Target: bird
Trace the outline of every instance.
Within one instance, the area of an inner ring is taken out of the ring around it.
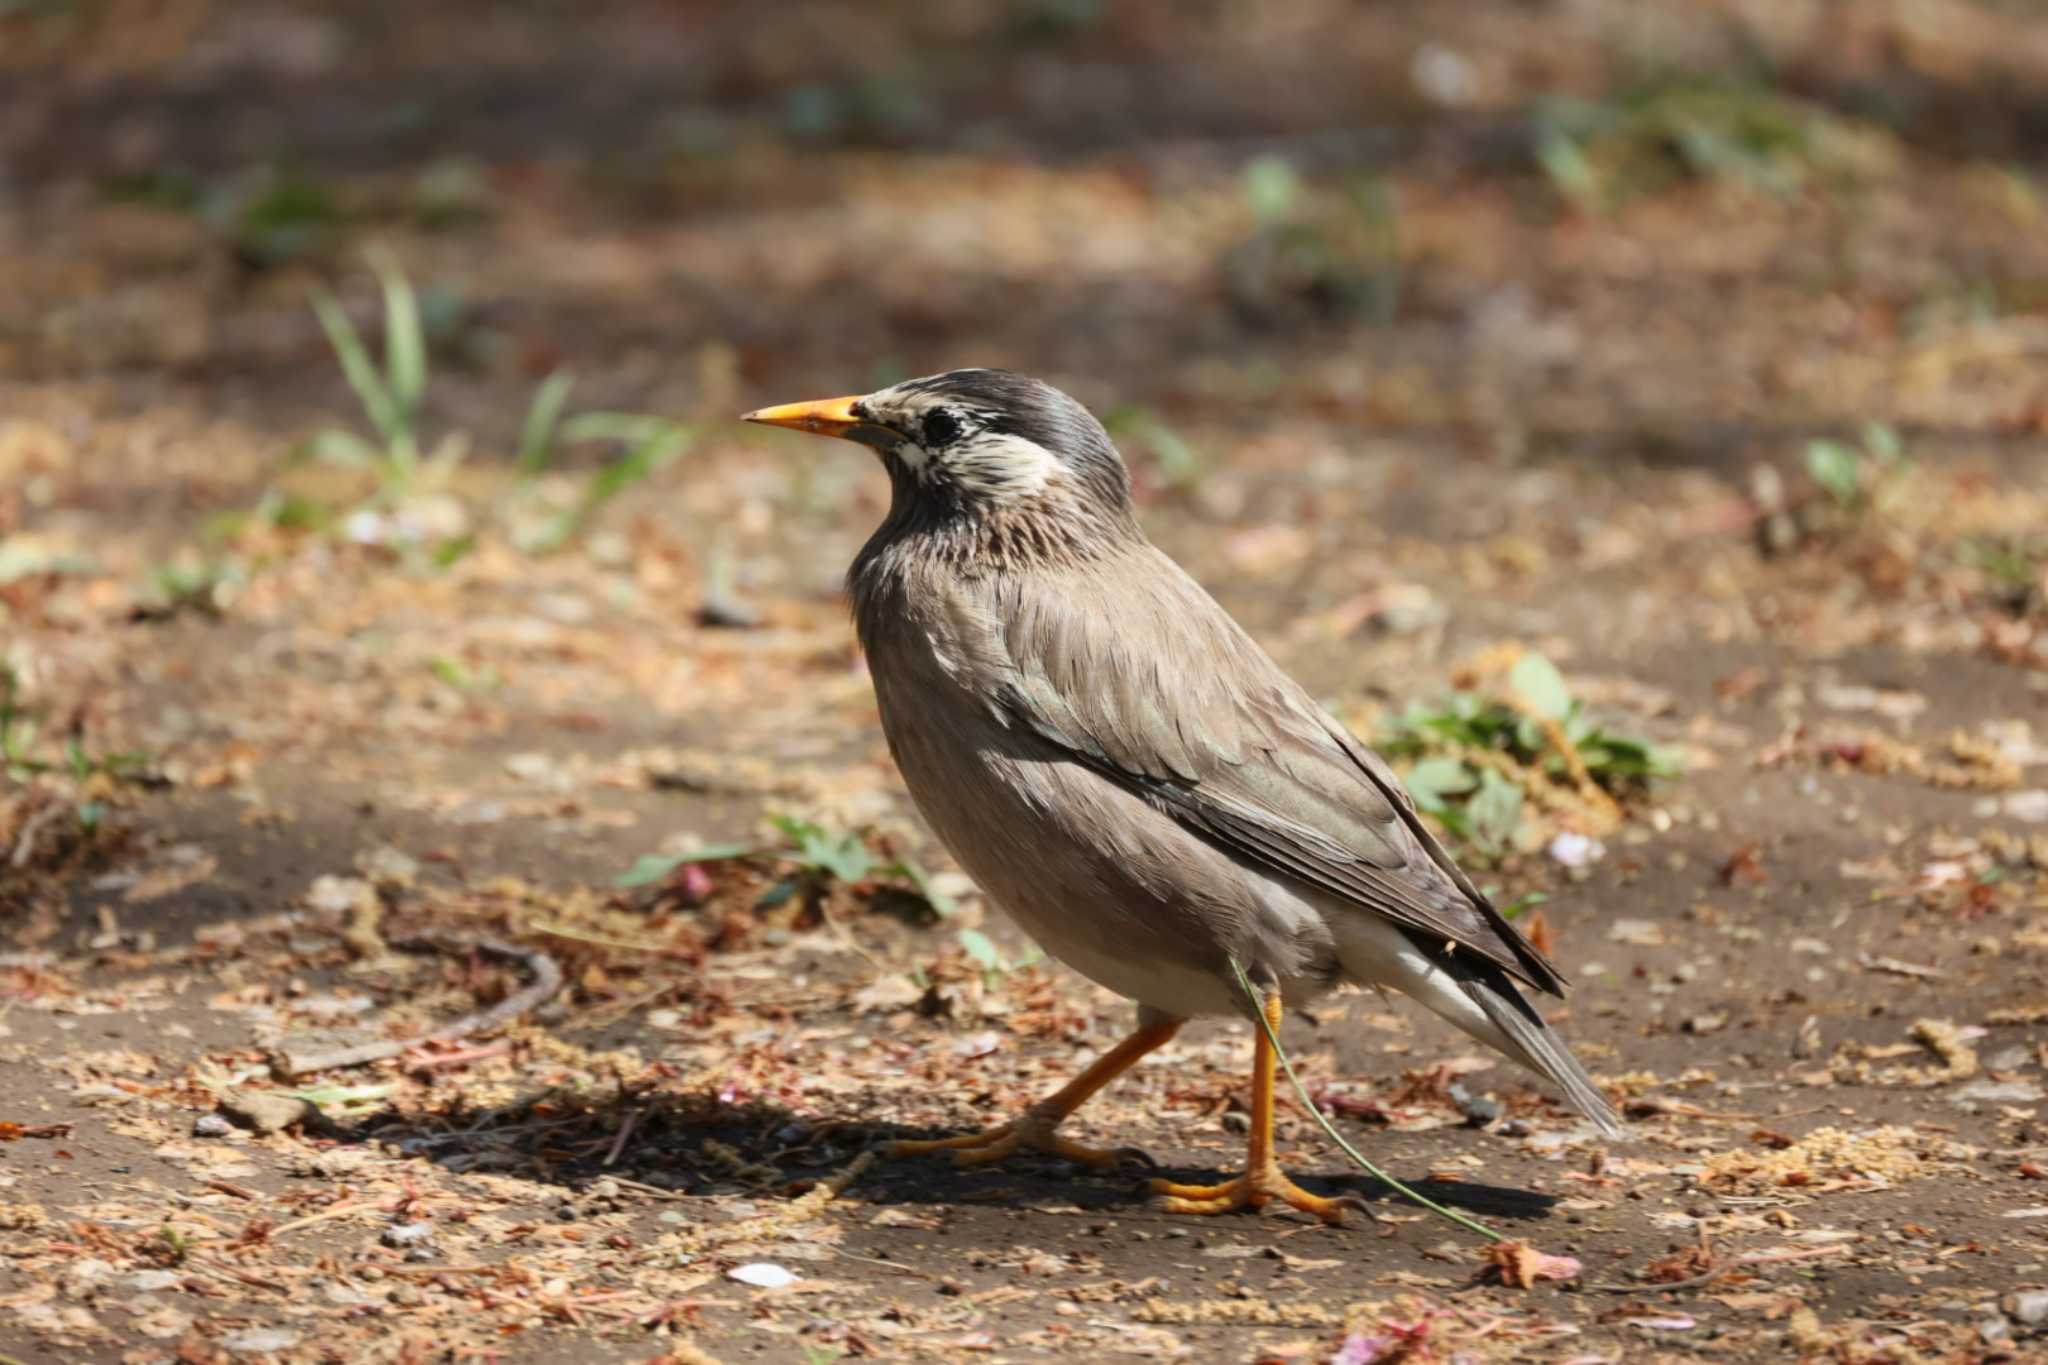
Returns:
[[[1154,1203],[1170,1211],[1209,1214],[1281,1204],[1335,1224],[1363,1201],[1308,1192],[1283,1171],[1273,1145],[1274,1045],[1282,1015],[1346,983],[1400,992],[1551,1083],[1606,1136],[1624,1131],[1603,1093],[1524,991],[1563,997],[1566,979],[1475,885],[1424,823],[1397,774],[1290,677],[1139,525],[1128,470],[1101,422],[1052,385],[1007,370],[976,367],[908,380],[864,394],[760,408],[743,421],[847,439],[874,450],[891,480],[890,508],[849,568],[847,590],[888,746],[918,812],[965,873],[1054,959],[1137,1005],[1136,1028],[1059,1090],[987,1131],[894,1143],[891,1157],[946,1152],[966,1166],[1037,1152],[1105,1170],[1135,1153],[1080,1144],[1058,1129],[1087,1100],[1196,1017],[1237,1017],[1256,1023],[1246,1166],[1219,1184],[1153,1180]]]

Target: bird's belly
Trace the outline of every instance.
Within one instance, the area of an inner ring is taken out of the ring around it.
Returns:
[[[1322,960],[1334,961],[1322,922],[1284,922],[1263,909],[1238,864],[1129,792],[1062,758],[1033,752],[1027,740],[977,747],[946,744],[927,711],[909,734],[890,726],[892,746],[907,786],[929,825],[970,877],[1051,956],[1113,992],[1178,1017],[1242,1013],[1242,998],[1228,964],[1233,955],[1249,967],[1268,966],[1295,997],[1317,993],[1302,984],[1322,977]]]

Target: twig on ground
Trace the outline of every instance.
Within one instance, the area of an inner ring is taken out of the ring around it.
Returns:
[[[1603,1284],[1581,1285],[1582,1292],[1591,1292],[1617,1294],[1651,1293],[1683,1290],[1700,1287],[1726,1276],[1730,1271],[1725,1268],[1717,1268],[1685,1279],[1661,1283],[1649,1283],[1637,1285]]]
[[[306,1052],[283,1051],[273,1058],[274,1068],[288,1077],[393,1058],[419,1043],[452,1041],[474,1033],[486,1032],[514,1021],[551,998],[562,986],[561,970],[551,955],[541,950],[530,950],[492,940],[480,940],[468,946],[488,955],[525,964],[532,978],[528,985],[486,1010],[467,1015],[414,1039],[384,1040],[347,1047]],[[456,946],[432,939],[411,939],[393,943],[396,948],[453,950]]]
[[[269,1236],[273,1239],[314,1224],[358,1213],[376,1211],[376,1203],[364,1201],[337,1205],[317,1213],[293,1220],[271,1230]]]
[[[26,818],[12,854],[11,863],[15,869],[26,868],[33,853],[36,839],[43,827],[52,821],[63,807],[59,805],[52,805]]]
[[[618,1160],[630,1135],[644,1113],[645,1109],[636,1107],[628,1112],[621,1124],[617,1134],[601,1164],[605,1167],[611,1166]]]

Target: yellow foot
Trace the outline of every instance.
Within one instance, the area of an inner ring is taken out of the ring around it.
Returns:
[[[1150,1183],[1158,1206],[1169,1212],[1196,1214],[1217,1214],[1245,1208],[1260,1209],[1275,1199],[1331,1224],[1341,1224],[1346,1210],[1354,1210],[1370,1218],[1376,1217],[1366,1203],[1355,1196],[1322,1197],[1300,1188],[1276,1164],[1270,1163],[1216,1185],[1192,1185],[1158,1178]]]
[[[1029,1110],[1018,1119],[978,1133],[933,1140],[904,1140],[891,1143],[883,1153],[892,1158],[951,1151],[955,1165],[966,1167],[994,1164],[1022,1151],[1054,1155],[1077,1164],[1099,1169],[1113,1167],[1128,1159],[1156,1168],[1156,1163],[1142,1150],[1131,1147],[1108,1149],[1090,1147],[1067,1139],[1056,1132],[1057,1121]]]

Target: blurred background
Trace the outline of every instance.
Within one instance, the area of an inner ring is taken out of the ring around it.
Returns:
[[[1010,365],[1072,389],[1123,441],[1155,532],[1332,695],[1365,707],[1505,632],[1669,682],[1701,676],[1690,650],[1769,638],[1824,652],[1889,640],[2037,660],[2045,558],[2037,476],[2048,417],[2048,6],[2015,0],[1418,3],[1058,0],[864,4],[556,3],[325,6],[203,0],[3,0],[0,35],[0,591],[10,627],[257,622],[307,589],[396,582],[449,595],[559,584],[645,626],[835,628],[836,579],[887,497],[865,462],[729,420],[756,404],[853,391],[956,365]],[[650,657],[697,659],[605,682],[672,719],[756,691],[680,634],[649,639]],[[14,675],[47,691],[69,665],[21,654]],[[447,653],[442,682],[488,669],[475,642]]]
[[[206,426],[200,454],[169,429],[120,479],[201,505],[238,501],[277,453],[357,403],[308,299],[332,289],[374,346],[380,297],[365,245],[411,285],[433,374],[417,401],[421,432],[457,432],[502,467],[546,378],[574,375],[569,405],[692,420],[971,363],[1015,366],[1067,386],[1117,424],[1155,484],[1193,482],[1197,465],[1286,464],[1289,439],[1352,452],[1388,440],[1441,461],[1596,460],[1737,472],[1817,431],[1883,419],[1946,436],[2032,434],[2040,425],[2048,253],[2038,178],[2048,134],[2048,7],[2022,0],[1402,3],[1064,0],[841,4],[589,3],[292,4],[189,0],[5,0],[0,18],[0,393],[6,411],[77,437],[102,418],[154,409]],[[14,450],[4,468],[17,493],[35,458]]]

